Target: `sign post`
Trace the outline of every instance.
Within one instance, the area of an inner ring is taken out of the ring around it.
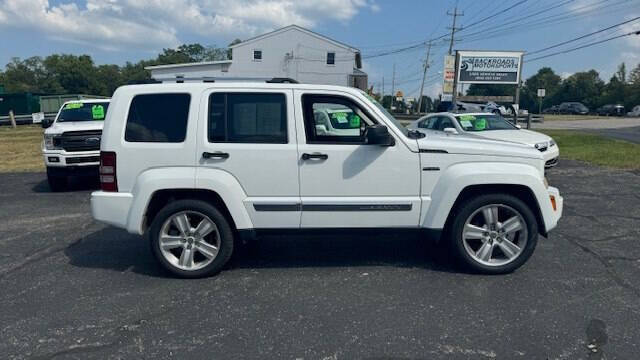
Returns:
[[[546,93],[546,89],[542,88],[541,88],[537,90],[537,95],[539,98],[539,114],[543,113],[542,112],[542,106],[543,98],[545,97]]]

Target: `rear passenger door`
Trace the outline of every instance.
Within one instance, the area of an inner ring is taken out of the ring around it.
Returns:
[[[299,228],[301,215],[297,157],[297,151],[292,94],[292,90],[248,90],[236,89],[217,89],[206,91],[201,100],[201,118],[198,135],[198,159],[199,165],[197,177],[198,186],[206,186],[208,178],[217,176],[218,171],[226,172],[239,183],[247,196],[243,203],[252,221],[255,228]]]

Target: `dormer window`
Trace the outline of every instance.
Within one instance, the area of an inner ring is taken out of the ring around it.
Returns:
[[[329,65],[335,65],[335,52],[328,52],[327,55],[326,64]]]
[[[253,53],[253,60],[256,61],[261,61],[262,59],[262,50],[254,50]]]

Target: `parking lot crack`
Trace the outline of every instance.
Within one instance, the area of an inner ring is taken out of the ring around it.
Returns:
[[[4,269],[0,270],[0,280],[14,272],[21,269],[26,266],[30,264],[44,260],[53,255],[77,244],[81,242],[84,238],[83,236],[77,240],[71,243],[66,243],[54,244],[41,249],[34,252],[30,254],[25,257],[20,261]]]
[[[640,299],[640,289],[636,288],[624,280],[616,271],[609,261],[609,259],[599,254],[594,250],[587,246],[581,243],[581,241],[588,241],[583,239],[565,234],[562,235],[568,240],[568,242],[574,245],[590,255],[595,259],[602,264],[606,272],[613,281],[621,287],[630,291],[634,295]]]

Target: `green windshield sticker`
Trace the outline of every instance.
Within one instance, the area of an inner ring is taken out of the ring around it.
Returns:
[[[462,115],[461,117],[460,115],[460,120],[463,121],[468,121],[472,122],[472,121],[476,120],[476,117],[472,115]]]
[[[463,126],[465,128],[469,128],[473,127],[472,123],[470,122],[472,121],[466,120],[461,120],[460,122],[462,127]]]
[[[103,120],[105,117],[104,107],[101,105],[93,105],[91,109],[92,111],[92,116],[94,120]]]
[[[343,112],[339,112],[337,113],[333,113],[332,116],[334,119],[338,121],[338,123],[348,123],[347,114]]]
[[[487,124],[486,119],[482,118],[478,119],[474,122],[474,130],[485,130],[487,126]]]
[[[83,105],[84,104],[75,102],[73,103],[68,103],[65,105],[65,109],[67,110],[78,109],[83,107]]]
[[[352,128],[359,128],[360,126],[360,118],[358,115],[354,114],[349,120],[349,126]]]

